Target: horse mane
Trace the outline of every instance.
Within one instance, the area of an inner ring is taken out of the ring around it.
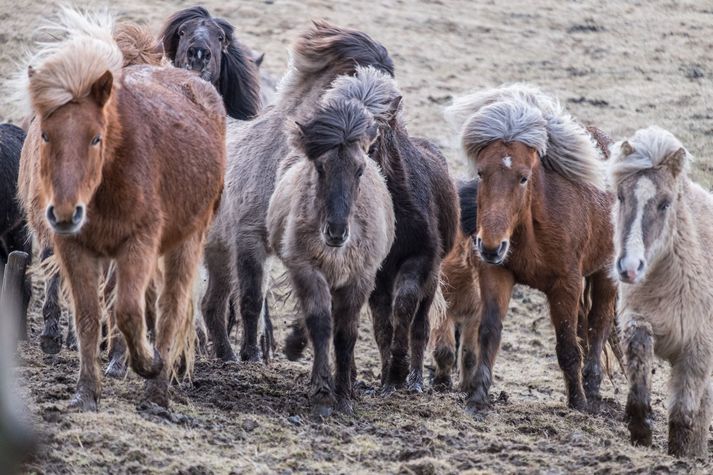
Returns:
[[[333,81],[330,88],[325,94],[320,102],[324,105],[339,99],[360,103],[368,110],[375,120],[383,124],[389,122],[398,110],[394,111],[394,104],[401,96],[395,80],[390,76],[372,66],[356,66],[355,76],[342,75]]]
[[[122,53],[124,59],[123,63],[123,67],[135,65],[146,65],[161,66],[163,62],[163,51],[161,45],[157,43],[154,37],[147,27],[133,23],[126,22],[115,25],[114,34],[114,39]]]
[[[573,181],[603,188],[603,175],[601,154],[592,137],[583,126],[564,110],[557,99],[544,93],[536,87],[525,84],[513,84],[483,91],[456,99],[445,111],[446,118],[461,136],[463,148],[470,155],[476,154],[491,142],[501,140],[507,142],[518,141],[538,151],[543,166]]]
[[[346,145],[350,145],[359,141],[367,134],[368,130],[374,123],[373,117],[363,105],[355,101],[340,99],[335,99],[318,110],[311,120],[301,128],[301,133],[293,142],[299,143],[307,158],[313,159],[335,148]]]
[[[175,59],[179,43],[178,31],[181,25],[187,21],[197,19],[210,19],[220,26],[225,35],[228,45],[222,54],[220,74],[216,86],[222,97],[228,115],[238,120],[247,120],[256,116],[261,108],[260,83],[258,67],[253,60],[249,49],[236,40],[234,26],[225,19],[214,17],[203,7],[195,6],[178,11],[169,18],[164,25],[160,37],[166,57],[172,61]]]
[[[608,186],[615,188],[626,177],[641,171],[657,167],[661,165],[665,159],[683,148],[685,150],[684,167],[688,167],[692,158],[680,141],[670,132],[655,125],[636,131],[631,139],[619,141],[610,146],[610,157],[607,170]],[[623,148],[629,147],[628,154]]]
[[[288,72],[284,77],[278,89],[282,95],[289,95],[294,87],[312,76],[330,70],[335,76],[353,74],[356,66],[371,66],[393,77],[394,73],[394,64],[386,48],[365,33],[355,30],[335,26],[323,21],[313,21],[313,27],[300,36],[291,49]]]
[[[460,224],[462,232],[467,236],[475,234],[477,227],[477,199],[478,181],[472,178],[471,180],[459,181],[457,187],[460,209]]]
[[[48,115],[58,108],[70,102],[87,96],[93,84],[108,71],[117,76],[123,66],[124,58],[122,52],[113,37],[114,18],[105,11],[94,13],[84,12],[67,7],[62,7],[56,21],[47,24],[39,29],[49,32],[49,40],[38,42],[39,50],[30,58],[28,72],[23,72],[21,82],[32,110],[39,115]]]

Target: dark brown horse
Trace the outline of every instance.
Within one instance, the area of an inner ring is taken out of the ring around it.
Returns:
[[[541,290],[547,295],[557,340],[556,350],[559,364],[564,373],[570,407],[585,410],[587,403],[598,401],[601,378],[601,354],[614,318],[617,291],[607,272],[613,250],[610,217],[611,197],[603,191],[600,153],[591,135],[559,107],[557,101],[523,84],[491,90],[459,99],[446,112],[460,130],[464,152],[476,167],[478,176],[477,190],[470,199],[477,201],[476,246],[482,262],[477,267],[482,302],[479,319],[471,319],[471,324],[479,325],[477,354],[465,350],[463,354],[463,386],[468,392],[468,409],[477,412],[489,406],[488,392],[492,379],[492,369],[501,339],[502,326],[514,284],[519,283]],[[577,340],[578,316],[585,276],[591,285],[592,307],[587,317],[587,353],[582,371],[582,354]]]
[[[113,19],[106,15],[87,15],[65,8],[61,13],[50,42],[42,44],[28,71],[27,93],[36,119],[32,122],[22,154],[19,193],[33,232],[51,242],[71,291],[81,352],[79,382],[70,406],[85,410],[97,409],[100,393],[98,354],[100,330],[99,280],[106,263],[113,260],[117,266],[117,297],[114,309],[116,322],[127,343],[130,363],[135,372],[147,379],[146,399],[164,406],[168,404],[168,383],[179,355],[191,359],[194,336],[193,322],[188,311],[191,284],[200,258],[204,235],[220,199],[225,165],[225,111],[219,95],[210,84],[181,69],[134,66],[122,69],[125,57],[112,36]],[[150,280],[161,266],[163,275],[154,348],[149,342],[144,315],[145,296]]]
[[[236,119],[245,120],[255,117],[259,111],[261,106],[260,81],[258,66],[251,51],[239,42],[235,36],[234,27],[225,19],[213,17],[204,7],[196,6],[175,12],[166,22],[160,35],[165,54],[177,67],[195,71],[205,80],[213,84],[221,94],[228,115]]]

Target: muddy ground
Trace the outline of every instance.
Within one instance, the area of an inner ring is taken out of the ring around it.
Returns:
[[[198,361],[192,382],[173,387],[172,412],[147,414],[136,410],[143,383],[133,374],[122,381],[106,380],[99,414],[77,414],[66,411],[78,369],[77,354],[66,350],[56,357],[46,357],[39,351],[40,301],[33,301],[30,342],[21,345],[19,374],[33,420],[42,435],[43,446],[25,470],[42,473],[243,473],[291,472],[516,473],[710,473],[710,460],[678,461],[666,455],[666,367],[658,363],[654,380],[655,440],[652,449],[631,448],[622,416],[627,384],[618,370],[602,386],[607,407],[595,417],[566,409],[563,383],[554,352],[554,338],[543,295],[518,287],[504,330],[503,346],[496,365],[492,394],[497,400],[492,413],[482,422],[465,415],[460,393],[397,394],[386,399],[372,395],[379,381],[378,357],[367,316],[363,316],[357,355],[361,393],[354,417],[336,416],[321,424],[310,420],[306,396],[310,360],[289,363],[280,353],[270,365],[221,364],[204,357]],[[504,82],[531,81],[555,93],[580,120],[603,128],[617,139],[653,122],[673,131],[697,158],[693,175],[708,186],[713,182],[713,162],[709,159],[713,134],[713,6],[709,1],[531,1],[385,0],[374,2],[245,0],[203,2],[214,13],[234,21],[243,41],[267,54],[265,68],[278,76],[284,71],[287,44],[316,17],[365,30],[384,43],[394,58],[412,132],[434,139],[447,153],[455,176],[467,173],[440,113],[454,95]],[[32,43],[34,27],[57,6],[52,1],[0,2],[0,81],[8,78],[15,70],[14,60]],[[130,0],[110,3],[125,18],[144,21],[156,29],[168,14],[193,2]],[[292,317],[283,308],[272,310],[280,342]],[[19,121],[17,113],[0,94],[0,119]]]

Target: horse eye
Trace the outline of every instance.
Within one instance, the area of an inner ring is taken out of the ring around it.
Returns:
[[[220,35],[219,37],[219,41],[222,42],[223,42],[225,38],[223,37],[225,36]]]
[[[527,183],[528,179],[528,177],[526,176],[522,176],[520,179],[520,184],[524,184]]]
[[[179,36],[184,36],[185,32],[183,30],[179,30],[178,35]]]
[[[323,165],[318,163],[317,165],[316,163],[316,168],[319,175],[323,175],[324,173],[324,169]]]
[[[624,197],[621,193],[617,195],[617,198],[620,203],[623,203],[624,201]]]
[[[49,142],[49,138],[47,133],[46,132],[42,132],[41,135],[41,137],[44,143],[48,143]]]
[[[91,141],[91,145],[94,146],[98,145],[101,141],[101,137],[100,135],[96,135]]]
[[[658,207],[659,211],[663,212],[669,208],[671,204],[669,200],[663,200],[659,205]]]
[[[478,178],[482,178],[482,173],[481,171],[477,171],[476,173]]]
[[[359,169],[358,169],[356,173],[356,177],[358,178],[362,176],[363,174],[364,168],[363,167]]]

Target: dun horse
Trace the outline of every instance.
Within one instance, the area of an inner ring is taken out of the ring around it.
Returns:
[[[182,353],[189,357],[194,334],[192,319],[188,318],[189,290],[200,257],[204,234],[220,198],[225,162],[224,136],[225,110],[215,88],[185,70],[136,65],[122,70],[124,58],[112,35],[113,21],[108,15],[86,15],[70,9],[63,9],[50,42],[42,43],[28,70],[27,96],[35,114],[22,155],[20,178],[20,195],[33,233],[52,243],[70,287],[80,347],[80,376],[71,406],[84,410],[97,409],[100,394],[100,380],[97,355],[100,335],[99,280],[103,264],[113,259],[117,266],[117,298],[114,308],[116,322],[127,342],[131,367],[147,381],[146,399],[164,405],[168,405],[168,382],[178,356]],[[164,273],[154,349],[148,342],[144,316],[144,301],[147,288],[160,263]]]
[[[357,65],[371,65],[393,75],[393,65],[384,47],[363,33],[318,22],[315,26],[300,37],[292,49],[290,67],[282,82],[276,104],[251,122],[228,124],[228,148],[229,160],[224,194],[218,214],[209,234],[206,246],[205,261],[209,276],[208,288],[203,301],[203,313],[218,359],[235,360],[226,329],[226,318],[229,299],[234,297],[243,323],[242,347],[239,354],[242,360],[259,360],[258,329],[260,320],[267,324],[265,299],[266,261],[271,251],[265,219],[280,163],[290,152],[285,124],[287,119],[303,121],[319,107],[320,98],[339,74],[353,74]]]
[[[313,347],[314,358],[310,391],[310,401],[317,416],[329,416],[335,406],[341,411],[351,415],[352,384],[354,361],[354,347],[357,339],[359,314],[373,288],[377,270],[391,247],[394,237],[394,217],[391,199],[379,167],[366,154],[379,132],[379,124],[388,124],[401,96],[389,76],[372,70],[358,68],[356,76],[337,80],[325,97],[323,104],[304,126],[298,125],[293,143],[297,155],[287,159],[281,167],[280,178],[270,202],[267,221],[271,245],[286,267],[300,306]],[[329,341],[333,340],[337,375],[332,379],[329,361]],[[355,92],[360,99],[353,99]]]
[[[613,210],[616,256],[613,275],[620,281],[619,324],[623,336],[630,390],[627,398],[626,412],[632,443],[651,446],[653,427],[651,400],[651,378],[654,353],[672,365],[670,390],[668,452],[676,456],[704,457],[708,452],[707,439],[713,411],[713,388],[711,384],[711,367],[713,363],[713,298],[710,291],[713,275],[713,196],[688,178],[689,153],[672,134],[657,127],[650,127],[636,132],[632,138],[613,145],[608,182],[618,198]]]
[[[601,377],[601,354],[614,318],[616,291],[608,272],[612,251],[612,228],[609,218],[611,199],[602,189],[602,161],[592,136],[559,106],[556,100],[529,86],[516,85],[486,91],[458,99],[447,111],[447,116],[459,130],[464,151],[477,170],[477,190],[469,199],[477,201],[476,246],[482,262],[478,266],[478,278],[482,300],[479,318],[470,320],[470,324],[479,326],[477,332],[464,328],[464,333],[478,335],[476,352],[463,349],[463,384],[468,393],[467,406],[470,411],[479,411],[488,407],[492,370],[501,339],[502,326],[514,284],[520,283],[543,291],[549,300],[551,318],[555,328],[557,358],[565,377],[569,406],[581,410],[598,400]],[[592,290],[592,307],[587,317],[587,353],[582,371],[582,354],[577,339],[579,303],[583,292],[583,276],[589,280]]]
[[[168,19],[160,35],[165,54],[175,66],[198,72],[201,78],[213,84],[221,94],[228,115],[236,119],[245,120],[255,117],[260,109],[260,78],[258,68],[251,51],[235,39],[234,28],[227,20],[214,17],[203,7],[196,6],[176,12]]]

